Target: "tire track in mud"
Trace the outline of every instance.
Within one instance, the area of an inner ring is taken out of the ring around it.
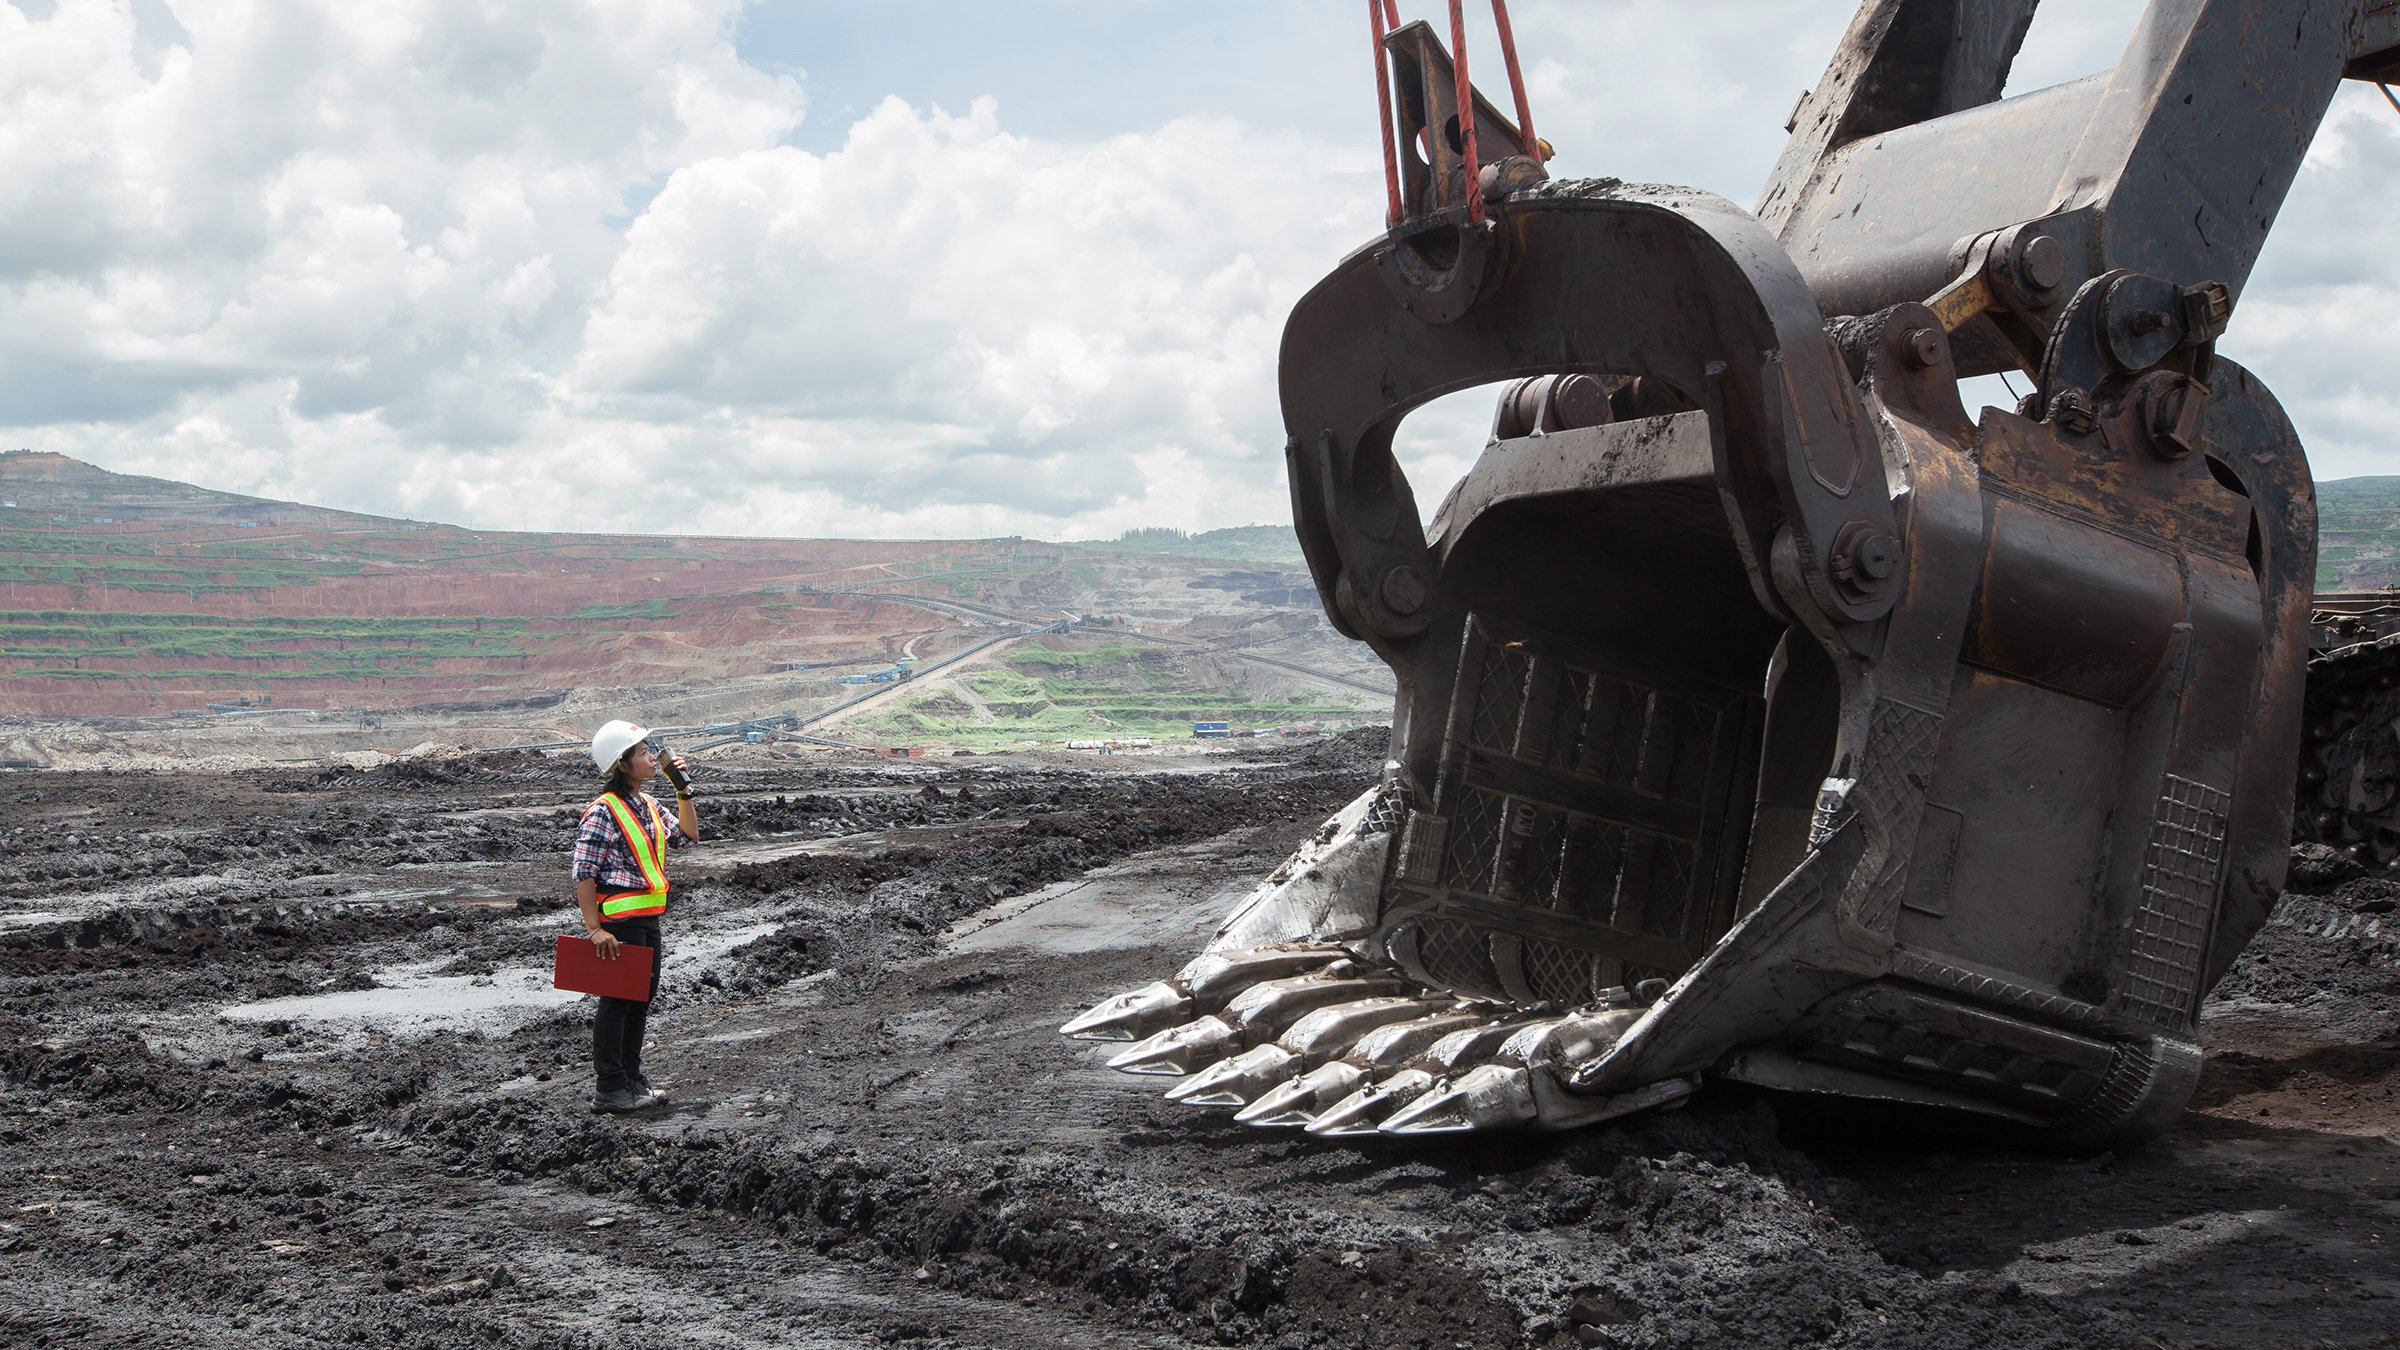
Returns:
[[[362,1343],[408,1347],[697,1345],[936,1343],[970,1327],[1014,1344],[1108,1345],[1126,1342],[928,1289],[905,1277],[812,1257],[754,1222],[691,1224],[514,1173],[393,1147],[357,1119],[382,1116],[424,1084],[391,1086],[350,1106],[286,1086],[206,1104],[139,1050],[97,1057],[82,1052],[13,1054],[0,1070],[12,1084],[89,1088],[126,1137],[181,1134],[185,1156],[164,1153],[140,1176],[118,1167],[105,1191],[76,1186],[79,1160],[51,1155],[52,1172],[12,1177],[11,1194],[51,1197],[12,1206],[0,1236],[18,1294],[0,1316],[11,1344],[105,1346]],[[173,1129],[202,1108],[212,1133]]]
[[[460,1257],[479,1249],[454,1230],[430,1250],[378,1252],[378,1229],[323,1215],[447,1209],[439,1194],[478,1181],[517,1189],[568,1169],[492,1166],[489,1153],[426,1162],[432,1144],[380,1129],[429,1093],[446,1100],[575,1062],[581,1028],[558,1017],[491,1040],[471,1036],[443,1058],[369,1039],[336,1061],[310,1060],[321,1034],[270,1022],[249,1054],[190,1061],[100,1028],[94,1001],[155,1007],[279,993],[329,969],[375,961],[395,944],[442,932],[468,955],[523,940],[514,906],[479,912],[440,906],[327,902],[119,910],[0,937],[0,988],[6,989],[0,1076],[13,1110],[5,1141],[71,1170],[20,1177],[34,1190],[85,1180],[65,1209],[73,1221],[0,1232],[0,1247],[57,1277],[46,1285],[78,1291],[60,1305],[15,1308],[6,1329],[54,1343],[196,1344],[260,1330],[258,1318],[392,1344],[596,1344],[572,1327],[539,1328],[553,1300],[528,1296],[523,1272]],[[847,903],[848,938],[881,928],[919,945],[952,916],[1153,844],[1205,835],[1248,820],[1323,812],[1356,789],[1356,773],[1315,774],[1289,785],[1165,778],[1130,785],[1035,773],[996,790],[924,788],[915,794],[790,794],[712,814],[712,825],[907,824],[1015,812],[1026,817],[998,842],[951,856],[911,849],[747,867],[698,889],[787,907],[813,898]],[[1033,1321],[902,1277],[889,1295],[863,1299],[846,1273],[823,1292],[835,1307],[881,1303],[880,1319],[837,1318],[826,1345],[882,1340],[945,1344],[944,1324],[1014,1330],[1010,1343],[1127,1344],[1126,1330],[1078,1335],[1071,1318],[1047,1311]],[[238,1140],[181,1180],[133,1175],[131,1142],[210,1131]],[[293,1291],[271,1273],[226,1277],[324,1244],[284,1222],[290,1215],[340,1249],[327,1291]],[[605,1126],[553,1101],[537,1130],[615,1155]],[[206,1228],[205,1259],[159,1237],[196,1221]],[[768,1323],[755,1314],[735,1318],[726,1344],[751,1344]],[[820,966],[788,944],[771,982]],[[193,1206],[198,1194],[238,1197],[230,1206]],[[764,1224],[751,1243],[788,1251]],[[128,1280],[161,1297],[121,1297]],[[412,1302],[446,1310],[411,1321]],[[267,1232],[252,1253],[240,1232]],[[255,1151],[289,1137],[293,1151]],[[701,987],[698,1002],[733,996]]]

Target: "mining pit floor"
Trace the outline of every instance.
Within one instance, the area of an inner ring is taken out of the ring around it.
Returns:
[[[1054,1028],[1090,1000],[1171,972],[1228,906],[1373,773],[1381,740],[1369,733],[1301,749],[1080,768],[1008,758],[728,766],[705,782],[703,846],[676,854],[667,973],[648,1058],[673,1105],[640,1117],[591,1116],[585,1005],[546,987],[550,936],[571,929],[564,852],[591,785],[574,757],[518,753],[350,770],[0,774],[0,1345],[100,1347],[1263,1346],[2400,1346],[2400,884],[2311,851],[2275,918],[2207,1005],[2208,1067],[2190,1113],[2162,1140],[2125,1154],[2078,1154],[1955,1121],[1710,1086],[1682,1110],[1560,1136],[1350,1142],[1255,1130],[1160,1100],[1158,1080],[1118,1076]]]

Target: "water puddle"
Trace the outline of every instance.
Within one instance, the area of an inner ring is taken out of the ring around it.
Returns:
[[[474,976],[430,974],[431,963],[382,969],[374,973],[380,987],[260,1000],[222,1009],[219,1015],[230,1021],[262,1023],[272,1021],[370,1025],[387,1034],[404,1038],[472,1028],[491,1030],[506,1027],[541,1012],[577,1002],[583,995],[551,988],[548,970],[521,968]]]
[[[86,919],[112,909],[136,907],[157,908],[179,903],[199,901],[240,882],[240,877],[224,873],[199,874],[71,891],[49,891],[0,897],[0,927]],[[44,906],[37,914],[10,908],[17,903]]]
[[[672,978],[678,974],[693,974],[691,967],[710,968],[721,962],[740,946],[778,931],[782,925],[775,921],[760,921],[724,929],[670,930],[667,936],[668,950],[667,977]]]
[[[74,916],[62,911],[36,910],[11,913],[0,913],[0,933],[6,933],[13,930],[38,927],[52,923],[70,921]]]
[[[986,952],[1022,948],[1062,954],[1153,946],[1195,951],[1209,933],[1254,886],[1267,867],[1248,874],[1242,862],[1249,854],[1243,843],[1252,831],[1242,830],[1186,848],[1139,857],[1001,903],[956,921],[942,936],[950,952]],[[1235,879],[1191,889],[1191,879],[1216,874]]]
[[[949,846],[974,835],[1014,831],[1022,825],[1020,817],[899,826],[837,835],[789,835],[737,844],[702,843],[693,862],[710,869],[771,862],[803,854],[869,856],[902,844],[920,847]]]

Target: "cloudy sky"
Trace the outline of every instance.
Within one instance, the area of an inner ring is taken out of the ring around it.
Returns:
[[[229,490],[479,526],[801,535],[1106,537],[1137,524],[1205,528],[1287,518],[1272,367],[1281,320],[1295,296],[1380,227],[1381,185],[1363,12],[1352,0],[377,0],[0,0],[0,448],[26,446]],[[1797,93],[1815,82],[1854,5],[1844,0],[1516,0],[1537,125],[1560,150],[1556,172],[1682,182],[1752,201]],[[2223,349],[2260,371],[2293,410],[2322,478],[2397,472],[2395,383],[2382,374],[2400,298],[2400,118],[2371,87],[2347,86],[2319,137]],[[2131,0],[2052,0],[2012,86],[2032,88],[2112,65],[2139,6]],[[1479,450],[1488,398],[1412,417],[1402,454],[1429,505]]]

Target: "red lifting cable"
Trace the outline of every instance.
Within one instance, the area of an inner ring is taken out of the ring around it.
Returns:
[[[1531,119],[1525,85],[1521,74],[1505,0],[1493,0],[1494,18],[1517,113],[1519,138],[1525,152],[1538,163],[1544,159]]]
[[[1399,26],[1397,0],[1368,0],[1387,189],[1387,228],[1397,228],[1403,216],[1387,60],[1383,40]],[[1463,185],[1470,220],[1480,220],[1483,216],[1473,87],[1470,81],[1462,0],[1449,0]],[[1527,154],[1539,162],[1545,158],[1533,125],[1505,0],[1492,0],[1494,18],[1516,111],[1518,138]]]
[[[1397,229],[1403,218],[1387,61],[1384,49],[1384,37],[1397,25],[1396,0],[1368,0],[1371,28],[1373,32],[1373,51],[1387,193],[1387,229]]]
[[[1469,75],[1463,16],[1463,0],[1449,0],[1455,74],[1455,94],[1462,160],[1462,185],[1470,222],[1483,219],[1473,101],[1474,94]]]

